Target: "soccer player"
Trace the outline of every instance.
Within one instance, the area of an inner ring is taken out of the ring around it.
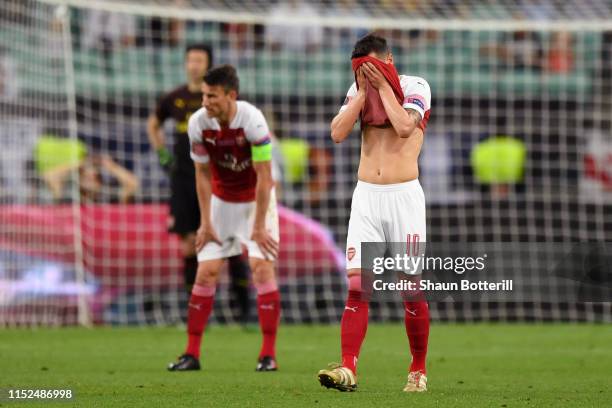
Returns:
[[[196,191],[194,166],[189,155],[189,139],[187,133],[187,126],[190,116],[202,105],[202,78],[212,64],[212,51],[206,44],[194,44],[187,47],[185,53],[185,69],[187,76],[187,83],[175,89],[162,97],[155,111],[149,118],[147,127],[149,139],[159,158],[160,164],[170,172],[171,189],[170,208],[171,215],[170,230],[180,236],[182,253],[184,260],[184,278],[187,291],[190,293],[194,282],[197,269],[197,260],[195,250],[195,235],[199,226],[200,216]],[[239,305],[241,322],[246,324],[249,317],[249,296],[248,289],[250,272],[246,262],[240,253],[229,258],[229,269],[232,279],[232,291]],[[175,124],[173,154],[166,148],[162,128],[164,122],[172,118]]]
[[[357,120],[361,120],[362,138],[361,157],[358,172],[358,180],[353,196],[347,239],[347,271],[349,283],[348,297],[341,321],[341,340],[342,364],[331,364],[329,368],[319,371],[318,377],[321,385],[343,391],[354,391],[357,386],[356,375],[359,352],[367,330],[369,292],[372,288],[361,284],[361,242],[426,242],[426,231],[424,194],[418,179],[418,160],[430,111],[431,95],[429,84],[421,77],[398,75],[393,65],[393,57],[384,38],[370,33],[357,42],[352,53],[352,63],[356,81],[350,88],[344,103],[336,117],[331,121],[331,137],[337,143],[342,142],[351,132]],[[404,391],[411,392],[426,391],[427,380],[425,363],[429,331],[429,313],[427,302],[406,300],[405,305],[405,326],[409,341],[412,358]]]
[[[279,246],[278,217],[271,166],[272,148],[269,129],[263,114],[256,107],[245,101],[237,101],[239,82],[235,68],[229,65],[222,65],[208,71],[204,77],[202,108],[193,114],[189,121],[189,136],[191,144],[191,157],[195,163],[196,184],[201,217],[196,239],[199,263],[195,282],[190,299],[187,324],[188,342],[185,353],[167,368],[172,371],[198,370],[202,334],[212,309],[218,276],[224,259],[242,252],[241,243],[248,248],[250,264],[257,293],[257,308],[263,340],[256,371],[275,371],[277,367],[275,353],[275,344],[280,315],[280,298],[274,271],[274,261],[277,257]]]

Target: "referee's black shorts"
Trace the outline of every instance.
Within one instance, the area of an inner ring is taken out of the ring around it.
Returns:
[[[170,180],[171,193],[170,202],[170,212],[172,219],[169,226],[169,231],[180,235],[184,235],[192,232],[196,232],[200,225],[200,214],[195,182],[195,176],[181,172],[174,171],[171,175]]]

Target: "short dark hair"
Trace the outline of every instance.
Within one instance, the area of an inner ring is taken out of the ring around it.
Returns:
[[[200,51],[204,52],[208,55],[209,65],[210,66],[214,65],[213,64],[213,56],[212,49],[209,45],[202,43],[197,43],[193,44],[190,44],[186,46],[185,51],[185,57],[191,51]]]
[[[369,33],[357,41],[352,52],[351,59],[362,57],[366,56],[373,52],[380,56],[386,55],[390,52],[386,39],[374,33]]]
[[[210,86],[223,86],[226,92],[232,90],[239,91],[239,80],[236,69],[231,65],[225,64],[212,68],[205,74],[203,79],[206,84]]]

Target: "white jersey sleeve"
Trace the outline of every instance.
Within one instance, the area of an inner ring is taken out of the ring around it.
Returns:
[[[192,115],[191,116],[188,123],[188,133],[190,144],[190,155],[193,161],[198,163],[205,164],[209,162],[209,156],[202,139],[202,135],[203,127],[201,123],[202,117],[206,112],[205,108],[201,108]]]
[[[269,128],[266,120],[262,112],[254,106],[249,104],[248,107],[248,114],[246,115],[246,123],[244,123],[244,128],[245,136],[252,145],[262,145],[268,143],[271,141]]]
[[[430,87],[426,80],[420,77],[416,77],[400,76],[400,82],[403,92],[404,100],[402,105],[404,109],[412,109],[420,113],[422,119],[426,117],[425,113],[430,110],[431,104],[431,92]]]
[[[349,89],[347,93],[346,97],[339,111],[339,112],[343,112],[347,107],[351,100],[356,97],[358,92],[356,84],[357,83],[353,83]]]

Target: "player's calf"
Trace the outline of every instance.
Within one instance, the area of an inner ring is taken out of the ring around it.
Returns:
[[[257,292],[257,305],[258,315],[262,336],[262,343],[259,356],[259,360],[256,371],[273,371],[277,370],[275,349],[276,337],[280,319],[280,295],[276,281],[273,279],[262,282],[256,279],[255,284]]]
[[[201,279],[203,275],[215,275],[214,271],[218,270],[221,265],[222,260],[208,261],[200,263],[198,270],[198,275],[190,297],[188,305],[187,328],[187,344],[185,352],[176,362],[169,365],[167,370],[174,371],[200,370],[199,358],[202,336],[213,307],[216,288],[216,280],[212,281]],[[209,284],[203,284],[199,282],[205,282]]]

